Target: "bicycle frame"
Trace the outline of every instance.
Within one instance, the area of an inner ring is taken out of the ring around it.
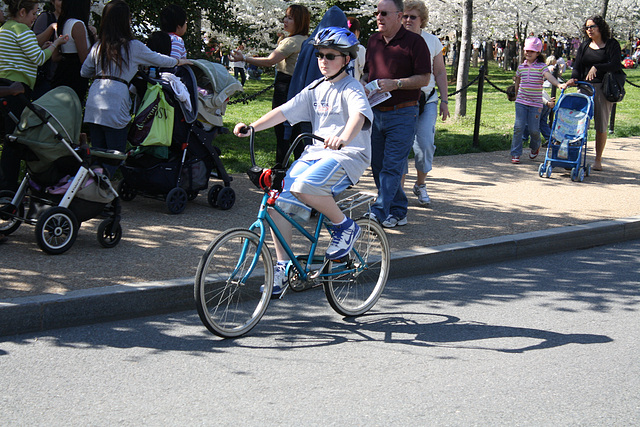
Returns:
[[[305,281],[311,278],[314,279],[333,276],[338,274],[330,272],[326,273],[321,272],[328,261],[323,258],[323,266],[319,269],[317,274],[311,275],[310,265],[315,258],[317,247],[325,216],[321,212],[319,214],[314,233],[312,234],[275,204],[267,203],[271,196],[268,192],[263,195],[257,219],[248,229],[251,231],[259,230],[260,239],[257,250],[246,275],[240,280],[244,284],[253,271],[256,265],[267,236],[267,229],[271,229],[275,237],[282,246],[289,257],[293,266],[299,272],[301,280]],[[310,248],[306,258],[307,260],[306,267],[303,267],[298,258],[284,238],[268,210],[269,208],[273,209],[289,222],[295,230],[299,231],[310,243]],[[349,269],[341,269],[339,274],[349,273],[355,272],[358,273],[365,268],[361,255],[354,251],[360,262],[358,267]],[[239,260],[238,269],[242,260],[246,255],[248,243],[245,243]]]

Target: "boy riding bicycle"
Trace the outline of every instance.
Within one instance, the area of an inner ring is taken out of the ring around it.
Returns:
[[[317,141],[307,147],[300,158],[291,165],[284,180],[284,189],[276,202],[288,214],[304,220],[309,219],[312,208],[324,214],[332,223],[332,240],[325,254],[328,259],[341,259],[350,252],[360,233],[360,228],[352,219],[344,216],[333,197],[356,183],[370,164],[370,131],[373,115],[362,85],[345,71],[350,61],[356,58],[359,43],[354,34],[344,28],[328,27],[317,34],[314,41],[319,69],[324,77],[310,84],[291,100],[266,114],[251,124],[255,131],[265,130],[288,120],[292,125],[304,121],[312,122],[313,134],[324,138],[324,144]],[[274,236],[278,263],[275,268],[273,295],[280,295],[287,285],[286,267],[290,258]],[[274,220],[288,244],[292,241],[292,225],[272,210]],[[234,135],[241,137],[249,136],[245,123],[238,123],[234,129]]]

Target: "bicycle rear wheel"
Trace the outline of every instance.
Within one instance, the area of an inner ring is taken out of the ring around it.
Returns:
[[[198,313],[204,325],[213,333],[224,338],[238,337],[248,332],[259,322],[269,303],[273,286],[273,266],[271,256],[265,243],[258,254],[258,246],[261,238],[252,231],[238,228],[228,230],[213,241],[206,250],[200,261],[195,278],[194,293]]]
[[[345,262],[329,261],[323,270],[323,274],[331,274],[331,276],[325,277],[323,286],[328,302],[335,311],[344,316],[355,316],[362,315],[373,307],[378,300],[386,284],[390,265],[390,250],[386,234],[380,224],[368,218],[361,218],[356,221],[361,229],[361,234]]]

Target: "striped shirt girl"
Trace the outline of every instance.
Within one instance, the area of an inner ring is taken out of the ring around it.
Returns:
[[[516,76],[520,79],[517,97],[515,102],[534,107],[542,108],[542,92],[545,72],[548,72],[547,67],[545,63],[537,60],[532,64],[530,64],[525,60],[518,68]]]
[[[177,59],[186,59],[187,53],[183,39],[175,33],[169,33],[171,40],[171,52],[170,56]]]
[[[42,50],[39,46],[36,36],[32,30],[26,25],[9,19],[0,29],[0,78],[4,78],[10,80],[24,83],[33,88],[36,81],[37,71],[37,67],[44,64],[52,55],[52,50],[48,49]]]

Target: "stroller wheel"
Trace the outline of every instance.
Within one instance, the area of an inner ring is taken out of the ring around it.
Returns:
[[[17,207],[17,208],[11,205],[12,200],[15,195],[14,191],[4,190],[0,192],[0,234],[8,235],[16,231],[23,222],[15,217],[24,217],[24,206],[21,202]]]
[[[219,209],[223,210],[227,210],[231,208],[234,204],[236,199],[235,192],[232,188],[228,187],[223,187],[220,191],[217,196],[216,202]]]
[[[122,235],[122,228],[119,222],[117,226],[118,227],[114,227],[114,222],[113,218],[108,218],[100,223],[98,227],[97,234],[97,239],[101,246],[106,248],[110,248],[114,247],[118,244],[121,239]]]
[[[66,252],[73,244],[77,236],[79,226],[76,217],[71,210],[59,206],[55,206],[43,212],[37,221],[35,233],[38,246],[45,252],[49,254],[60,254]]]
[[[186,207],[188,196],[185,190],[181,188],[174,188],[169,191],[166,197],[166,204],[168,211],[172,214],[178,214],[183,212]]]
[[[548,162],[546,168],[546,177],[549,178],[551,177],[552,173],[552,169],[551,162]]]
[[[218,195],[220,192],[224,187],[220,184],[216,184],[211,187],[208,192],[208,202],[213,208],[218,207],[217,201]]]
[[[134,188],[124,180],[122,180],[119,185],[117,191],[120,198],[124,201],[131,201],[136,197],[137,193],[136,189]]]
[[[579,169],[575,167],[571,169],[571,180],[575,182],[576,180],[577,182],[578,178]]]

